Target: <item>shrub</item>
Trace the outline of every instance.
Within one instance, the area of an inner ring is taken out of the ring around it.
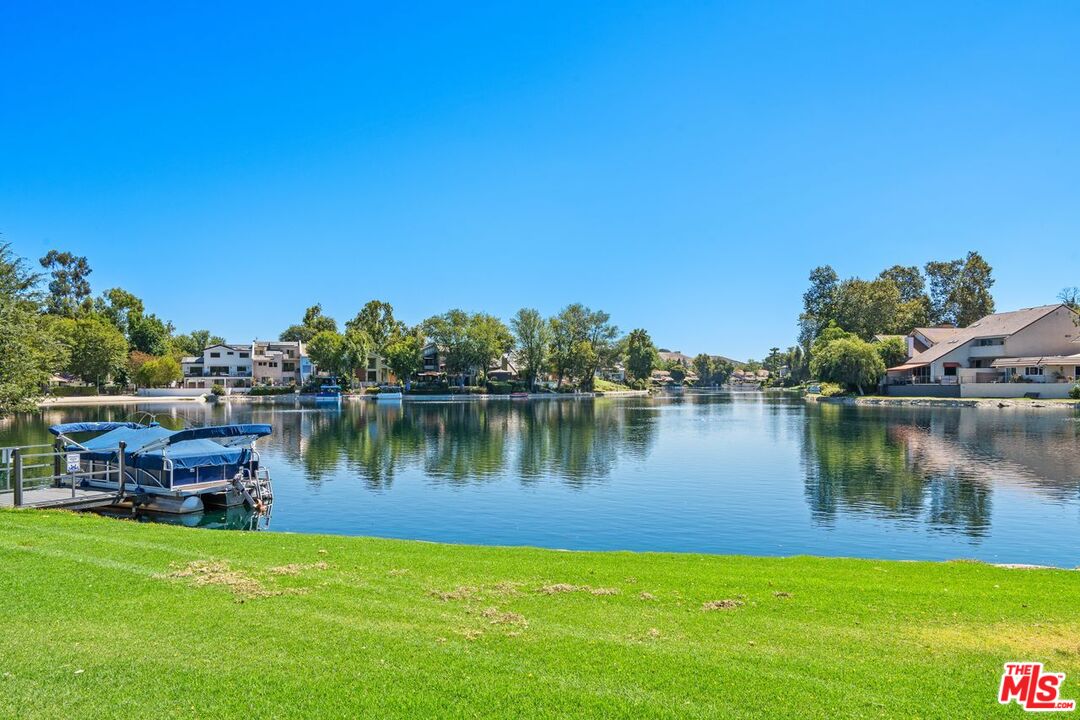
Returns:
[[[1069,398],[1080,400],[1080,383],[1078,383],[1072,387],[1069,392]]]
[[[511,382],[497,381],[488,381],[487,388],[489,393],[499,395],[506,395],[511,393],[513,385]]]
[[[50,389],[49,394],[55,397],[74,397],[93,396],[98,394],[97,388],[93,386],[58,386]]]
[[[274,396],[279,395],[292,394],[296,392],[296,388],[294,385],[286,386],[277,386],[257,385],[252,387],[249,394],[252,396]]]
[[[855,337],[842,337],[828,342],[822,345],[815,341],[815,348],[812,352],[811,372],[821,380],[836,382],[863,393],[864,389],[875,387],[886,369],[884,363],[873,345]]]
[[[224,386],[218,383],[214,383],[211,389],[211,393],[215,396],[221,396],[225,395],[225,390]]]

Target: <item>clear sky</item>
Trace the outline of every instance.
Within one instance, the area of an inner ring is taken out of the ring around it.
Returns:
[[[976,248],[995,266],[997,306],[1006,309],[1050,302],[1063,286],[1080,285],[1080,4],[1073,2],[619,3],[287,3],[264,0],[256,3],[4,3],[0,8],[0,231],[19,253],[35,259],[54,246],[89,256],[95,293],[119,284],[183,331],[204,327],[237,341],[275,335],[316,301],[341,322],[372,297],[390,301],[409,323],[455,306],[509,317],[521,305],[550,313],[575,300],[607,310],[621,328],[646,327],[660,346],[747,358],[792,343],[807,272],[828,262],[842,275],[872,276],[886,265],[952,258]]]

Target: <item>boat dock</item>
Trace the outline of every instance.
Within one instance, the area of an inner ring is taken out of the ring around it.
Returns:
[[[0,508],[25,508],[82,510],[114,505],[124,498],[123,483],[119,490],[107,490],[83,486],[85,481],[124,476],[123,463],[104,463],[88,472],[79,467],[77,454],[72,458],[60,447],[52,445],[0,448]]]

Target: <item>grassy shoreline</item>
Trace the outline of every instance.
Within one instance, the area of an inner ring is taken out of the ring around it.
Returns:
[[[0,715],[7,717],[570,717],[980,717],[1022,715],[1018,708],[997,706],[995,692],[1004,661],[1041,659],[1052,671],[1068,673],[1064,697],[1080,697],[1080,573],[1063,570],[1012,570],[970,562],[930,563],[608,552],[601,553],[445,545],[366,538],[196,530],[56,512],[0,511],[0,593],[5,611],[0,643]]]

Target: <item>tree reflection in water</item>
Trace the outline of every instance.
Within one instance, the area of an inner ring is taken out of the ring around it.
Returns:
[[[560,400],[527,402],[502,400],[483,402],[423,402],[392,405],[367,402],[346,404],[340,413],[296,413],[305,426],[299,433],[305,474],[310,483],[319,484],[343,471],[360,476],[373,489],[390,486],[397,471],[419,466],[429,480],[454,484],[479,483],[514,471],[524,484],[552,475],[572,486],[581,487],[608,477],[621,455],[644,460],[654,442],[654,416],[617,402]],[[284,441],[294,423],[287,414],[275,415],[275,430]]]

